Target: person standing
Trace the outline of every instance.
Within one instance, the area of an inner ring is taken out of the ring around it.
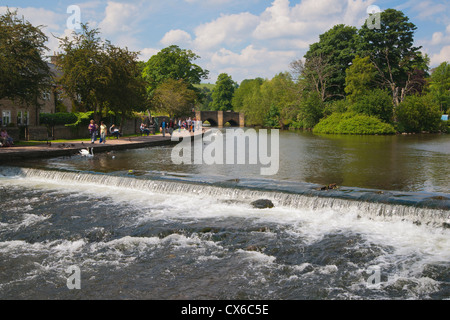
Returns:
[[[166,122],[165,119],[163,119],[161,125],[161,126],[163,137],[165,137],[166,126]]]
[[[98,126],[95,122],[94,120],[91,120],[89,125],[88,128],[89,132],[91,136],[91,144],[93,144],[95,143],[98,130]]]
[[[105,122],[101,121],[100,130],[100,145],[101,143],[105,144],[106,142],[107,126],[103,123]]]

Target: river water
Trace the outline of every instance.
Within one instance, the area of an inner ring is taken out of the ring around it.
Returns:
[[[224,299],[290,300],[307,299],[450,299],[450,167],[450,135],[374,136],[318,136],[306,133],[280,132],[280,168],[275,176],[260,176],[260,167],[253,165],[208,165],[204,164],[176,165],[171,161],[172,147],[161,147],[97,154],[92,159],[79,156],[27,161],[0,166],[0,299],[205,299],[209,300]],[[255,209],[250,202],[259,199],[271,199],[276,207],[271,209]],[[339,186],[338,190],[319,191],[319,187],[333,183]],[[79,277],[74,280],[71,267],[77,267]],[[80,288],[70,289],[70,283],[80,283]]]

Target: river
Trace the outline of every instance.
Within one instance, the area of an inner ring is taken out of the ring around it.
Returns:
[[[319,136],[308,133],[280,132],[279,169],[275,175],[261,176],[259,166],[247,164],[239,165],[174,164],[171,158],[173,147],[161,147],[97,154],[91,158],[77,156],[25,161],[0,167],[0,299],[207,299],[306,300],[359,299],[446,299],[450,298],[450,140],[450,135],[371,136]],[[250,203],[258,199],[271,199],[276,207],[269,209],[255,209]],[[338,190],[319,190],[322,185],[337,184]],[[74,278],[81,288],[69,288]],[[70,273],[74,266],[79,273]]]

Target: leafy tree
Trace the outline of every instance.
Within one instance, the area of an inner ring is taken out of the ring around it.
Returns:
[[[0,99],[6,98],[13,100],[18,100],[27,104],[37,104],[37,100],[43,91],[50,89],[51,77],[51,72],[49,66],[43,59],[44,52],[49,49],[44,45],[48,39],[41,30],[41,26],[35,27],[29,22],[19,18],[16,11],[12,12],[8,9],[6,13],[0,16]]]
[[[157,87],[169,79],[178,80],[182,80],[189,85],[191,90],[198,91],[194,86],[196,84],[200,84],[202,79],[208,79],[209,71],[203,69],[194,63],[194,61],[200,58],[200,57],[190,50],[182,49],[175,45],[173,45],[163,49],[157,54],[151,57],[147,62],[143,71],[143,76],[147,83],[147,93],[151,99]]]
[[[442,112],[448,112],[450,105],[450,64],[447,62],[443,62],[435,69],[433,71],[430,78],[430,83],[429,90],[436,101],[439,105]]]
[[[232,77],[225,73],[221,73],[218,77],[215,87],[212,92],[212,101],[211,106],[212,110],[223,111],[227,111],[233,109],[232,101],[233,95],[237,85],[232,79]]]
[[[320,36],[319,42],[312,44],[305,56],[306,61],[305,64],[308,70],[311,63],[313,69],[317,69],[317,58],[320,57],[327,62],[326,73],[330,75],[325,87],[321,89],[327,94],[322,93],[322,101],[325,101],[324,97],[331,98],[341,98],[345,96],[344,87],[345,89],[345,80],[346,76],[345,71],[355,57],[359,38],[356,27],[351,26],[347,26],[343,24],[338,24]]]
[[[138,61],[138,52],[131,52],[126,49],[115,46],[111,44],[107,44],[106,51],[106,67],[108,72],[108,76],[106,80],[106,95],[105,99],[107,108],[118,114],[122,115],[122,121],[127,117],[131,116],[133,111],[145,111],[148,106],[147,104],[145,82],[142,77],[142,68]]]
[[[182,80],[169,79],[168,79],[156,88],[153,99],[155,107],[160,112],[168,113],[172,117],[189,115],[196,100],[197,96],[196,92],[191,89],[188,83]]]
[[[268,113],[267,113],[264,121],[264,125],[265,127],[276,128],[280,128],[280,112],[278,107],[274,104],[272,104],[270,108]]]
[[[357,113],[365,114],[370,116],[374,116],[382,120],[387,123],[391,122],[393,118],[393,105],[392,100],[388,92],[384,90],[380,89],[375,89],[370,91],[366,91],[364,95],[360,95],[357,99],[355,99],[350,109]]]
[[[239,87],[235,92],[234,96],[232,100],[233,108],[236,111],[245,113],[246,123],[250,126],[256,125],[261,126],[264,122],[264,118],[267,111],[262,104],[261,87],[267,81],[261,78],[257,78],[255,79],[247,79],[242,81]]]
[[[359,53],[364,56],[369,55],[380,76],[380,80],[383,86],[387,88],[391,91],[394,105],[395,108],[410,92],[414,83],[413,76],[417,70],[427,70],[428,58],[423,56],[420,51],[421,47],[414,47],[414,33],[417,28],[403,12],[393,9],[388,9],[381,13],[381,21],[380,28],[370,28],[364,24],[358,32],[361,37]]]
[[[401,131],[411,132],[434,131],[438,129],[441,121],[441,113],[439,109],[439,105],[434,101],[432,96],[430,94],[422,96],[416,95],[406,97],[406,99],[397,107],[396,113]]]
[[[63,88],[66,95],[73,100],[78,110],[83,111],[93,111],[97,119],[102,108],[105,105],[109,91],[108,84],[111,71],[107,66],[107,49],[108,43],[103,41],[98,35],[100,30],[96,29],[90,30],[87,24],[82,24],[82,29],[80,33],[73,32],[73,39],[66,38],[60,38],[60,46],[64,51],[59,55],[57,64],[62,74],[59,80]]]
[[[303,98],[300,103],[300,110],[298,115],[297,120],[301,122],[303,129],[313,129],[314,127],[320,120],[323,116],[324,108],[324,104],[319,95],[315,92],[306,92]]]
[[[345,86],[345,91],[350,102],[354,102],[355,101],[366,93],[367,91],[372,89],[376,85],[375,80],[377,75],[377,71],[371,62],[369,56],[363,57],[356,56],[351,65],[346,71]]]
[[[320,96],[322,103],[334,95],[330,92],[332,77],[335,71],[335,67],[329,61],[329,57],[319,54],[308,58],[305,63],[301,60],[293,61],[290,66],[295,71],[293,72],[299,75],[298,79],[298,83],[300,87],[300,91],[314,91]]]

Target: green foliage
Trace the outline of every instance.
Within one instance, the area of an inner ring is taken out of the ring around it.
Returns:
[[[363,58],[357,56],[353,59],[352,64],[346,71],[345,86],[345,92],[348,96],[346,97],[353,102],[357,100],[362,96],[369,90],[374,87],[374,83],[377,75],[376,67],[371,63],[369,55]]]
[[[361,95],[355,98],[355,102],[351,105],[350,109],[355,112],[377,117],[383,121],[387,123],[391,122],[393,117],[393,106],[392,99],[387,91],[379,89],[375,89],[370,91],[366,91],[364,95]]]
[[[265,115],[268,110],[264,110],[265,106],[262,105],[261,88],[266,81],[261,78],[255,79],[249,79],[242,81],[239,87],[235,92],[234,96],[232,100],[233,108],[236,111],[245,113],[246,124],[250,126],[262,126],[264,122]]]
[[[357,114],[350,112],[345,113],[335,113],[328,117],[321,120],[315,127],[313,131],[314,133],[323,134],[355,134],[359,135],[388,134],[395,134],[396,132],[393,126],[383,122],[378,118],[362,114]]]
[[[347,26],[343,24],[339,24],[322,34],[321,33],[319,42],[312,44],[305,56],[306,60],[306,66],[308,69],[310,64],[314,59],[316,57],[326,57],[327,62],[326,73],[329,73],[329,80],[327,81],[326,88],[322,89],[327,92],[325,95],[331,97],[344,96],[345,80],[346,75],[345,71],[355,57],[355,49],[359,41],[356,27],[351,26]]]
[[[40,124],[49,126],[50,127],[58,125],[74,124],[78,120],[77,116],[73,113],[53,113],[55,114],[47,113],[41,113],[40,116]]]
[[[182,49],[175,45],[173,45],[163,49],[157,54],[151,57],[145,64],[142,74],[147,84],[147,93],[151,99],[157,87],[169,79],[178,80],[182,80],[189,84],[192,87],[189,89],[194,89],[194,84],[200,84],[202,79],[207,79],[209,74],[209,70],[204,70],[193,62],[200,58],[200,57],[190,50]]]
[[[185,116],[190,114],[195,101],[197,97],[196,93],[190,88],[189,84],[181,80],[168,79],[158,87],[155,91],[153,99],[154,103],[156,107],[157,111],[163,112],[168,114],[171,116]]]
[[[235,89],[237,85],[232,79],[232,77],[225,73],[221,73],[218,77],[216,84],[212,92],[211,110],[224,111],[232,110],[233,108],[232,104],[232,100]]]
[[[306,94],[303,98],[300,103],[300,108],[297,120],[301,122],[304,129],[312,129],[320,120],[323,116],[324,108],[324,104],[316,92],[311,92]]]
[[[278,107],[274,104],[272,104],[269,111],[266,115],[264,122],[264,126],[266,127],[275,128],[280,128],[280,112]]]
[[[396,107],[402,98],[401,90],[406,91],[410,91],[411,81],[411,76],[415,74],[417,70],[427,70],[427,58],[422,55],[420,51],[421,47],[414,47],[414,33],[417,28],[403,12],[393,9],[386,9],[381,14],[381,20],[380,28],[369,28],[365,23],[359,31],[360,39],[358,51],[362,56],[370,56],[372,61],[379,72],[380,80],[386,88],[391,89],[393,100]]]
[[[416,95],[407,97],[397,108],[396,113],[400,128],[407,132],[438,131],[441,120],[441,113],[438,104],[434,101],[432,96],[430,94],[423,96]]]
[[[35,27],[29,22],[17,16],[17,11],[11,13],[8,8],[6,13],[0,16],[0,99],[4,98],[14,100],[18,100],[25,103],[35,105],[42,91],[50,89],[51,77],[52,77],[50,69],[46,62],[42,58],[48,48],[44,45],[48,39],[41,30],[42,27]]]
[[[430,79],[430,88],[429,88],[434,100],[440,105],[441,111],[445,113],[450,110],[450,64],[447,62],[442,62],[432,73]]]
[[[76,116],[76,120],[75,122],[70,124],[66,124],[66,126],[71,127],[85,126],[89,125],[91,119],[92,121],[94,114],[93,110],[88,112],[77,112],[73,114]]]

